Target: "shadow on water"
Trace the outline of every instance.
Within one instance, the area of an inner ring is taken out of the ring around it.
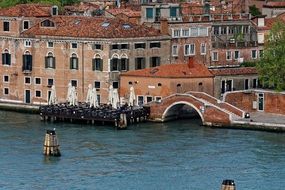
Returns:
[[[61,158],[59,157],[47,156],[43,156],[43,164],[48,165],[58,164],[60,162]]]

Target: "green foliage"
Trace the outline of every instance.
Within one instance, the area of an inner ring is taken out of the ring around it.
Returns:
[[[5,8],[3,7],[8,7],[17,5],[18,4],[35,3],[40,3],[56,5],[60,6],[71,5],[75,3],[79,3],[81,1],[79,0],[0,0],[0,7]]]
[[[266,41],[264,52],[264,53],[261,59],[257,64],[257,68],[259,72],[260,78],[263,83],[265,87],[273,88],[278,91],[280,91],[285,90],[285,26],[283,22],[279,21],[277,21],[273,26]]]
[[[243,67],[255,67],[257,63],[255,62],[243,62],[243,64],[242,62],[240,66]]]
[[[259,9],[254,5],[250,6],[249,7],[249,11],[252,16],[257,16],[261,15],[261,13]]]

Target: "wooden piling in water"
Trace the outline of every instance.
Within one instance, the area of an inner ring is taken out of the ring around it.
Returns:
[[[44,152],[43,150],[44,155],[49,156],[61,156],[60,149],[59,151],[59,146],[57,136],[55,132],[55,130],[47,130],[46,132],[44,144]]]
[[[225,179],[227,180],[223,180],[221,190],[236,190],[236,188],[234,180]]]

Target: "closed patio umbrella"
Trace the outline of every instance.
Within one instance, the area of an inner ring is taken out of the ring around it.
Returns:
[[[86,98],[86,103],[90,103],[91,105],[92,91],[92,86],[90,83],[88,86],[88,90]]]
[[[69,104],[71,101],[71,97],[72,99],[71,95],[72,87],[71,83],[68,83],[68,87],[66,100]]]
[[[52,85],[51,90],[52,88],[51,92],[48,103],[50,105],[58,104],[57,103],[56,90],[54,85]]]
[[[96,88],[93,88],[91,94],[91,98],[90,107],[94,106],[92,107],[98,107],[99,105],[97,97],[97,93]]]
[[[111,84],[109,87],[108,100],[108,104],[113,104],[113,87]]]
[[[78,101],[77,97],[77,93],[75,88],[74,85],[71,89],[71,94],[70,98],[71,96],[70,101],[70,105],[73,106],[77,105],[78,104],[77,100]]]
[[[118,108],[118,104],[120,103],[118,91],[119,90],[115,89],[113,91],[113,99],[112,106],[115,110],[116,109]]]
[[[128,103],[129,106],[134,106],[134,103],[136,99],[135,90],[134,92],[134,88],[132,85],[130,88],[129,100]]]

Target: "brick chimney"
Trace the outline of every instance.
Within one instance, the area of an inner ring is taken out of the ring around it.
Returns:
[[[190,68],[194,68],[194,57],[191,57],[190,55],[188,62],[188,67]]]
[[[168,29],[169,31],[168,20],[165,18],[161,18],[160,21],[160,30],[161,34],[166,35],[170,34],[169,33]]]

